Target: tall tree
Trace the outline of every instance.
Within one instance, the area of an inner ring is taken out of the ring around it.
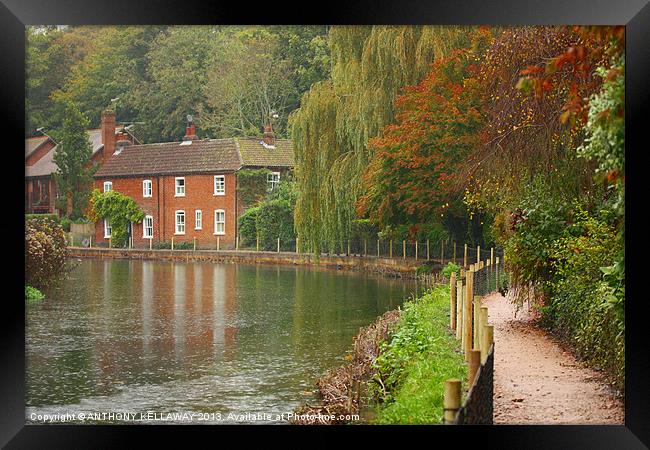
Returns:
[[[61,128],[51,132],[57,144],[53,159],[57,167],[54,177],[60,197],[57,207],[66,211],[66,216],[75,219],[83,216],[86,208],[94,169],[90,164],[90,160],[92,153],[92,146],[87,131],[90,122],[80,111],[76,105],[69,103],[65,110],[65,119]]]
[[[370,140],[369,147],[373,155],[364,176],[364,192],[357,204],[359,214],[370,218],[380,229],[390,225],[408,224],[417,227],[421,224],[441,223],[443,217],[451,212],[457,215],[464,213],[462,197],[456,177],[460,167],[468,156],[480,142],[480,132],[484,119],[484,95],[477,78],[479,58],[492,37],[488,30],[480,29],[472,33],[473,39],[471,48],[454,50],[450,55],[435,61],[429,74],[416,86],[407,87],[405,93],[396,98],[396,123],[384,127],[380,136]]]
[[[301,242],[310,243],[313,250],[319,252],[322,237],[331,248],[349,235],[355,216],[355,204],[362,192],[361,179],[369,160],[368,139],[376,136],[382,127],[393,120],[395,97],[404,86],[415,84],[425,75],[431,62],[467,40],[465,30],[457,27],[385,26],[336,26],[329,29],[329,43],[332,63],[331,82],[313,86],[314,95],[308,94],[303,96],[300,109],[293,113],[290,119],[297,161],[298,184],[301,195],[316,195],[314,199],[299,199],[296,209],[296,226]],[[328,167],[306,165],[301,162],[315,159],[333,161]],[[326,156],[314,154],[326,151]]]

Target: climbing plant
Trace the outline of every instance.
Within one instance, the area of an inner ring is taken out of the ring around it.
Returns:
[[[114,246],[124,246],[126,242],[129,222],[137,223],[141,223],[145,216],[144,212],[136,203],[132,198],[113,190],[102,193],[98,189],[94,189],[91,195],[90,206],[87,215],[90,220],[95,222],[101,219],[107,219],[111,225],[112,233],[112,241]]]
[[[271,171],[265,167],[261,169],[244,169],[237,172],[237,191],[245,206],[251,206],[263,199],[267,192],[267,176]]]

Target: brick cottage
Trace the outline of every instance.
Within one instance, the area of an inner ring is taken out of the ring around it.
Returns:
[[[237,218],[246,208],[237,192],[237,178],[239,170],[267,168],[271,171],[267,179],[270,190],[274,188],[285,173],[293,167],[294,160],[291,140],[275,139],[271,127],[265,127],[264,137],[257,138],[197,139],[195,126],[189,122],[182,142],[172,142],[135,145],[119,135],[110,143],[106,142],[106,159],[101,167],[95,174],[95,187],[104,192],[114,190],[129,196],[144,210],[146,217],[142,223],[132,224],[130,232],[133,245],[137,247],[148,246],[151,238],[154,242],[170,242],[174,237],[174,242],[193,242],[196,237],[197,247],[214,248],[218,236],[221,248],[234,248],[237,231]],[[94,243],[108,243],[111,233],[110,222],[101,221],[96,224]],[[102,114],[102,129],[106,129],[108,137],[114,123],[114,116]]]
[[[58,169],[54,160],[54,155],[57,149],[57,143],[48,135],[32,137],[25,140],[25,213],[63,214],[56,207],[57,189],[53,175]],[[92,154],[87,168],[100,166],[107,157],[107,152],[114,152],[114,146],[106,151],[104,142],[114,142],[117,136],[132,143],[139,142],[123,125],[116,125],[114,113],[109,113],[105,116],[109,119],[101,129],[92,129],[87,131],[88,137],[92,147]],[[112,122],[113,129],[112,135],[109,127]]]

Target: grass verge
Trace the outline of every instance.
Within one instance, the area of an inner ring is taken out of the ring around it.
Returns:
[[[380,352],[373,365],[375,372],[368,385],[368,392],[377,404],[374,423],[383,424],[420,424],[443,423],[443,399],[444,381],[451,378],[462,379],[463,387],[462,392],[467,391],[467,367],[462,352],[460,343],[452,334],[449,327],[449,286],[437,285],[417,299],[406,302],[398,323],[390,338],[380,344]]]

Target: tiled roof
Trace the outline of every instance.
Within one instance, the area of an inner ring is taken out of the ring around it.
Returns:
[[[56,145],[31,166],[26,166],[25,176],[29,177],[42,176],[47,176],[57,171],[57,167],[53,160],[54,153],[56,149]],[[92,153],[93,155],[103,148],[101,133],[101,129],[92,129],[88,131],[88,136],[92,146]],[[25,156],[26,158],[44,142],[49,138],[45,136],[42,137],[28,138],[25,145]],[[121,125],[116,128],[116,133],[124,128]]]
[[[39,136],[35,137],[29,138],[25,140],[25,159],[30,155],[39,147],[50,138],[46,136]]]
[[[292,141],[287,139],[276,139],[272,147],[263,144],[261,138],[236,138],[238,142],[243,166],[274,167],[294,167],[294,157]]]
[[[234,139],[208,139],[191,141],[191,145],[183,145],[177,142],[125,146],[120,154],[113,154],[95,174],[96,178],[147,175],[166,175],[190,173],[200,173],[226,171],[234,171],[240,168],[242,164]]]

